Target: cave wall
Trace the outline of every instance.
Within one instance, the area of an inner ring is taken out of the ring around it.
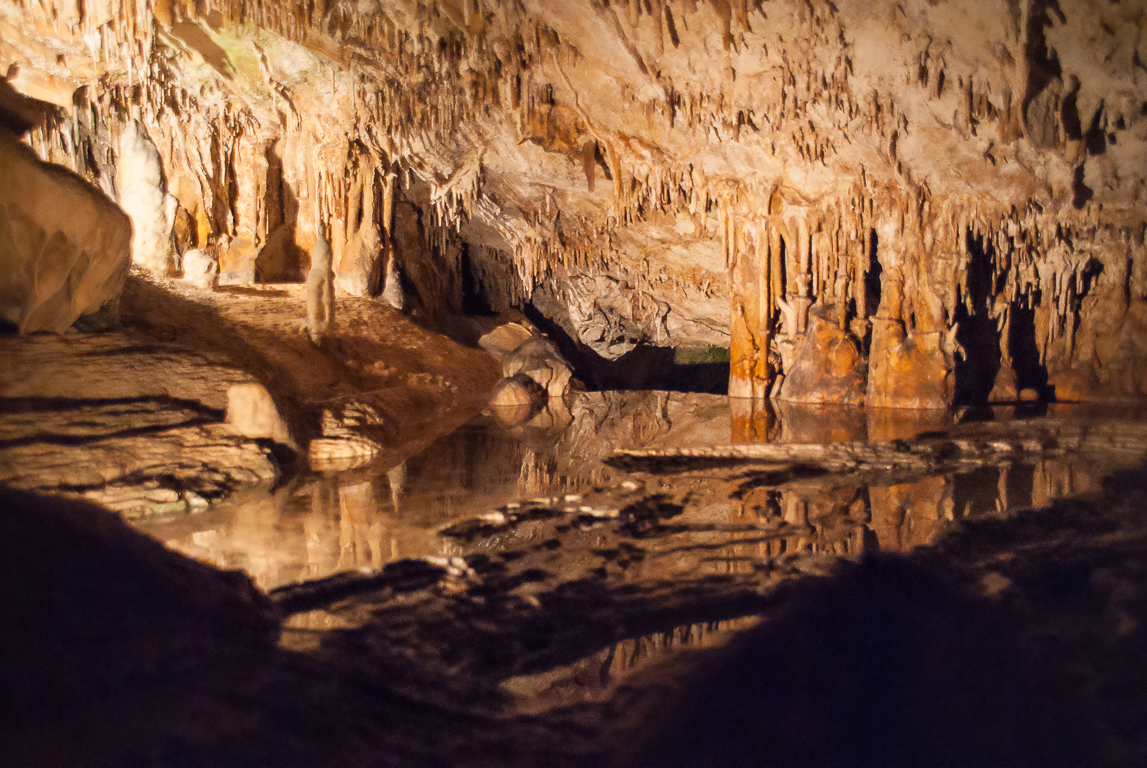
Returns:
[[[924,408],[992,398],[1103,399],[1147,394],[1147,174],[1147,13],[1143,3],[1094,0],[937,1],[655,0],[493,3],[485,0],[279,3],[268,0],[103,0],[99,2],[4,0],[0,4],[0,62],[16,63],[7,80],[18,91],[59,106],[27,139],[43,157],[73,168],[115,196],[120,140],[130,123],[151,140],[162,162],[164,190],[178,202],[170,223],[177,251],[205,246],[218,256],[222,277],[234,281],[299,280],[319,228],[331,239],[339,287],[358,294],[379,294],[388,261],[396,264],[413,299],[432,318],[461,309],[463,284],[479,284],[493,309],[532,304],[589,351],[614,360],[639,345],[730,347],[732,395]]]

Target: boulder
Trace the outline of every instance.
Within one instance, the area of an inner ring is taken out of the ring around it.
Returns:
[[[44,331],[63,333],[81,317],[114,306],[121,293],[130,264],[132,228],[130,218],[101,191],[65,168],[40,161],[33,151],[12,134],[0,128],[0,178],[12,181],[0,186],[0,317],[16,325],[21,333]]]
[[[480,338],[478,344],[482,349],[500,360],[504,359],[533,337],[535,331],[525,323],[517,322],[508,322],[489,331]]]
[[[316,438],[308,444],[308,459],[311,469],[317,471],[336,472],[347,471],[365,466],[381,453],[382,448],[377,442],[360,435],[344,435],[346,436]]]
[[[199,249],[191,249],[183,255],[183,280],[205,290],[215,290],[218,284],[218,265],[215,259],[207,253]]]
[[[555,344],[543,336],[535,335],[521,345],[503,360],[503,376],[510,377],[520,374],[527,376],[544,389],[551,398],[565,396],[569,390],[572,377],[572,370],[562,357]]]
[[[268,438],[297,450],[297,445],[291,437],[288,427],[280,415],[270,394],[263,385],[256,383],[234,384],[228,391],[228,402],[226,414],[226,422],[243,435],[254,438]]]

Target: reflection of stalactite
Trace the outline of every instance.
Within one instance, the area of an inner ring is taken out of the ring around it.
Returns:
[[[519,476],[519,492],[525,496],[540,496],[545,495],[557,489],[558,479],[556,468],[556,463],[553,457],[541,454],[531,449],[526,449],[521,465]]]
[[[756,625],[759,620],[754,616],[725,621],[685,625],[663,632],[624,640],[575,663],[557,675],[552,671],[538,677],[536,685],[530,677],[516,678],[512,687],[517,690],[527,690],[537,697],[549,695],[566,701],[572,694],[578,701],[588,692],[601,691],[623,679],[630,673],[662,658],[669,652],[682,649],[720,646],[736,633]]]

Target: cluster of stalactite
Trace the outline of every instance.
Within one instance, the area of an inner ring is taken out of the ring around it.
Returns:
[[[1099,223],[1096,209],[1049,217],[1033,204],[1023,211],[966,205],[917,189],[855,189],[851,198],[815,207],[788,207],[779,193],[755,216],[730,200],[721,212],[723,242],[730,273],[732,316],[732,394],[758,398],[771,396],[794,402],[860,404],[916,408],[944,408],[957,397],[970,401],[1031,399],[1090,400],[1105,397],[1133,397],[1147,393],[1146,343],[1140,338],[1147,319],[1147,230],[1142,223],[1120,226]]]
[[[594,3],[578,12],[609,29],[645,85],[604,95],[588,92],[579,44],[521,5],[487,1],[284,4],[267,0],[115,0],[54,15],[32,0],[18,0],[21,11],[106,70],[100,82],[75,92],[71,116],[44,127],[30,139],[44,156],[71,166],[114,194],[117,139],[127,121],[137,121],[160,153],[168,191],[179,203],[172,225],[179,253],[194,247],[213,251],[223,277],[235,281],[300,279],[317,235],[330,239],[339,286],[358,294],[377,294],[400,267],[427,307],[457,309],[466,261],[494,306],[525,305],[541,287],[573,304],[586,298],[575,277],[611,274],[630,292],[627,308],[649,343],[669,344],[662,303],[676,289],[729,297],[734,394],[930,405],[951,399],[954,389],[1051,392],[1053,374],[1085,361],[1097,372],[1120,370],[1120,392],[1139,389],[1127,342],[1094,342],[1132,335],[1131,328],[1090,328],[1086,309],[1124,283],[1120,323],[1133,321],[1144,283],[1142,216],[1100,215],[1082,165],[1144,119],[1137,104],[1085,104],[1077,83],[1055,81],[1056,56],[1043,39],[1048,9],[1037,3],[1010,4],[1006,32],[1016,60],[1004,66],[961,57],[948,38],[901,39],[911,63],[890,80],[865,71],[847,24],[862,23],[830,3],[669,0]],[[640,252],[631,228],[688,217],[693,242],[719,240],[729,278],[726,286],[680,285],[682,276]],[[586,180],[584,190],[490,177],[506,136],[562,158]],[[991,198],[992,168],[1009,161],[1017,136],[1075,171],[1074,185],[1055,180]],[[985,169],[960,193],[964,164],[946,179],[924,162],[921,133],[942,128]],[[180,72],[207,27],[245,52],[210,64],[218,76],[206,80]],[[415,204],[421,247],[399,240],[398,202]],[[964,384],[943,378],[898,390],[915,365],[963,373]],[[830,382],[808,356],[827,341],[837,350]],[[624,125],[609,117],[610,109],[627,109]],[[1056,386],[1083,395],[1090,383]],[[909,3],[887,13],[921,13]]]

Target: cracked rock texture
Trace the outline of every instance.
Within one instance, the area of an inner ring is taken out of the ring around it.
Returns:
[[[17,488],[82,497],[130,517],[200,510],[232,491],[277,478],[281,467],[268,445],[246,437],[222,421],[228,383],[249,382],[251,377],[220,359],[117,334],[55,337],[21,337],[0,340],[0,351],[8,367],[0,382],[0,483]]]
[[[117,197],[120,136],[138,128],[160,155],[163,190],[178,202],[170,222],[177,251],[200,247],[217,257],[223,282],[299,280],[318,234],[332,243],[337,286],[355,294],[387,294],[433,319],[462,309],[467,291],[480,293],[495,310],[531,304],[584,349],[611,360],[640,345],[731,348],[731,393],[763,396],[798,367],[831,372],[844,363],[802,342],[811,306],[826,308],[870,367],[832,395],[834,401],[931,408],[952,400],[1014,399],[1026,388],[1045,400],[1133,398],[1147,389],[1143,326],[1147,312],[1147,83],[1144,3],[1072,0],[841,2],[657,0],[492,3],[485,0],[281,3],[264,0],[111,0],[97,5],[6,0],[0,4],[0,59],[19,64],[9,81],[15,89],[55,106],[27,138],[42,156],[75,169]]]

